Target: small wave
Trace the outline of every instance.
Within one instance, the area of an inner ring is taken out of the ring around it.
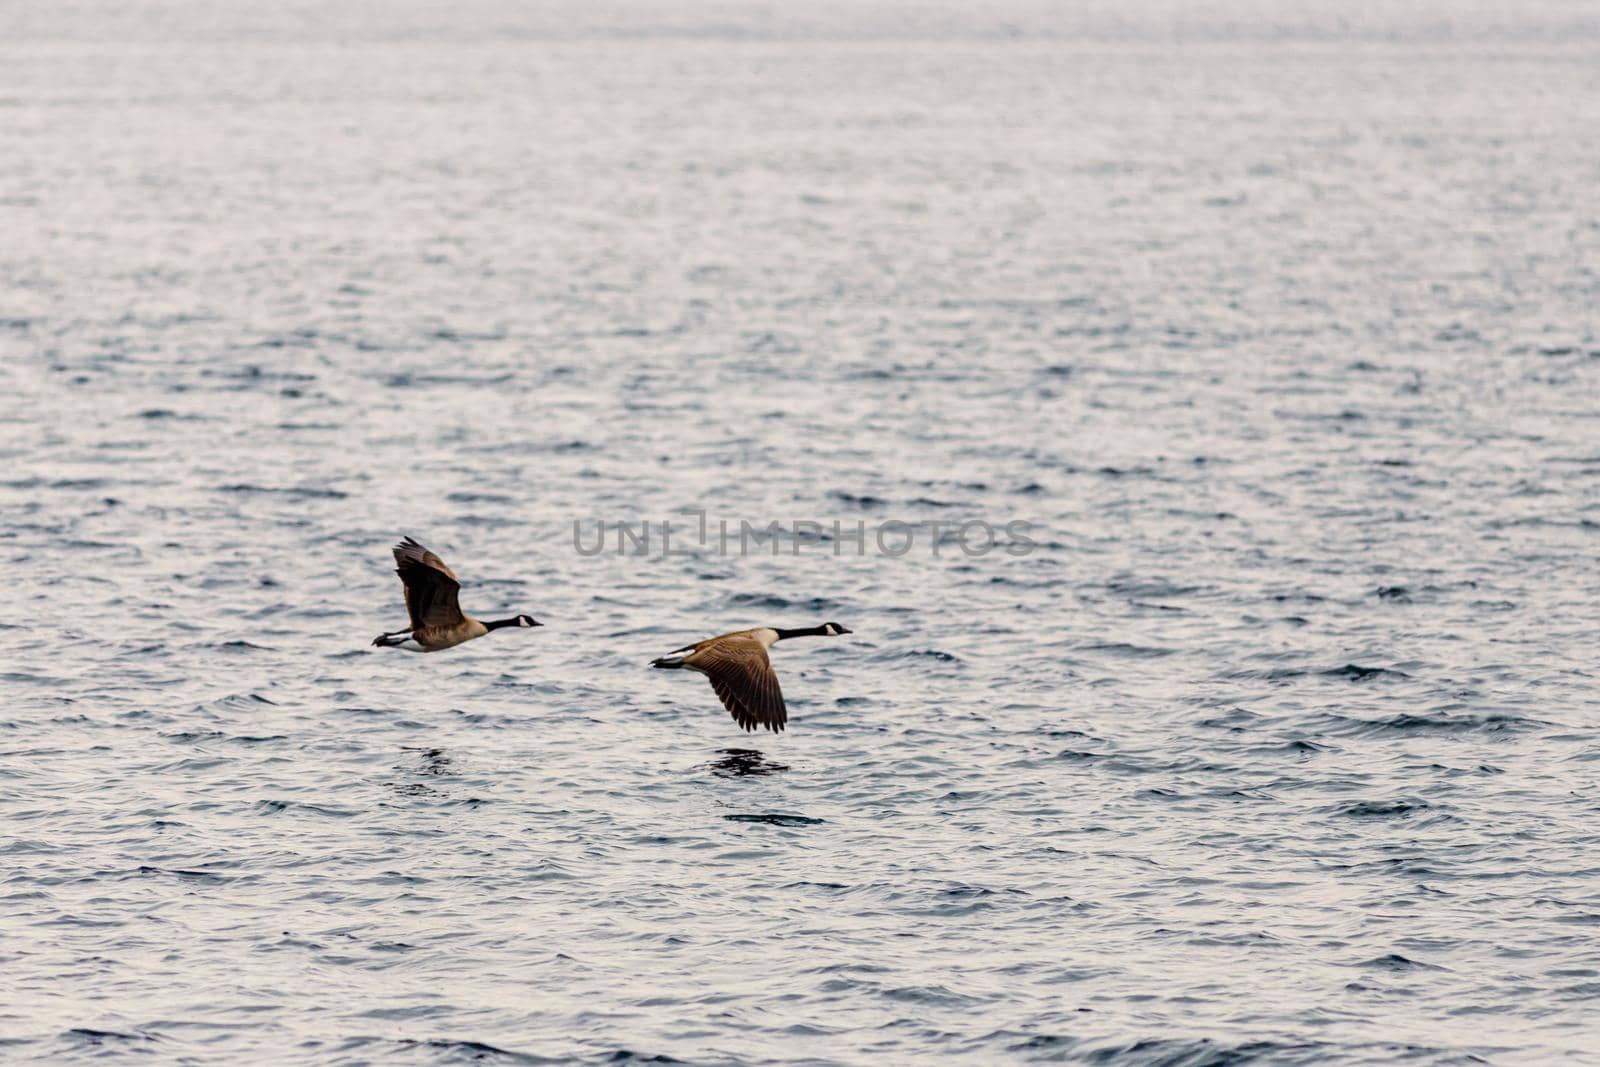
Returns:
[[[295,499],[347,499],[349,494],[339,489],[297,486],[278,487],[257,485],[248,483],[237,483],[219,486],[216,491],[235,494],[274,494],[286,496]]]
[[[204,416],[192,414],[180,414],[169,409],[156,408],[142,410],[138,413],[137,418],[151,421],[162,420],[195,421],[204,421]]]
[[[1445,970],[1445,968],[1415,960],[1396,953],[1392,953],[1364,961],[1356,965],[1362,969],[1390,971],[1430,970]]]
[[[201,377],[240,381],[295,381],[306,382],[316,380],[316,375],[308,373],[292,371],[273,371],[264,369],[261,365],[250,364],[237,368],[205,368],[200,371]]]
[[[63,1036],[90,1045],[101,1045],[109,1041],[147,1042],[161,1040],[156,1035],[141,1033],[132,1033],[83,1027],[68,1029]]]
[[[956,1006],[980,1003],[980,998],[955,991],[941,985],[913,986],[887,988],[879,991],[880,995],[888,999],[912,1003]]]
[[[621,1064],[637,1063],[646,1064],[678,1064],[685,1062],[664,1054],[649,1054],[636,1052],[629,1049],[621,1048],[604,1057],[603,1062]]]
[[[1420,799],[1399,799],[1390,801],[1362,801],[1339,807],[1334,813],[1346,817],[1368,819],[1399,818],[1407,818],[1419,812],[1433,810],[1434,806]]]
[[[776,594],[758,594],[736,593],[721,598],[720,602],[724,610],[754,610],[779,612],[792,610],[811,613],[843,610],[847,606],[836,600],[824,597],[814,597],[802,599],[792,599]],[[839,621],[848,627],[850,623],[842,617]]]
[[[225,883],[232,880],[226,876],[212,872],[181,869],[169,869],[146,865],[141,865],[136,872],[140,875],[166,875],[186,881],[204,882],[218,884]]]
[[[742,813],[725,815],[724,819],[731,822],[754,823],[793,827],[815,825],[825,823],[824,819],[800,815],[780,813]]]
[[[0,482],[0,487],[24,490],[44,489],[59,490],[91,490],[104,489],[112,484],[108,479],[100,478],[56,479],[47,479],[36,477],[26,478]]]
[[[1287,1064],[1316,1064],[1327,1059],[1328,1047],[1316,1044],[1258,1041],[1229,1045],[1206,1038],[1147,1038],[1127,1043],[1106,1044],[1084,1051],[1079,1058],[1092,1064],[1137,1065],[1141,1067],[1232,1067],[1252,1063]]]
[[[448,1054],[463,1054],[475,1061],[494,1059],[530,1064],[546,1064],[558,1062],[541,1056],[509,1050],[480,1041],[468,1039],[400,1039],[395,1043],[402,1049],[425,1049]]]
[[[828,495],[832,498],[855,507],[866,509],[875,509],[887,506],[888,501],[883,498],[867,494],[856,494],[840,490],[832,490]]]
[[[485,503],[507,505],[515,503],[513,498],[504,494],[489,492],[457,491],[446,495],[445,499],[454,503],[474,504]]]
[[[1129,598],[1155,600],[1164,598],[1190,596],[1203,592],[1201,585],[1175,583],[1159,578],[1141,578],[1128,575],[1120,575],[1105,583],[1106,590]]]
[[[257,814],[270,816],[280,814],[291,809],[298,811],[335,818],[351,818],[356,812],[342,809],[306,803],[277,799],[265,799],[257,802],[254,809]]]
[[[1150,646],[1143,646],[1119,642],[1099,643],[1076,646],[1074,651],[1091,652],[1103,652],[1118,656],[1133,658],[1157,658],[1172,655],[1175,650]]]
[[[1412,677],[1404,672],[1389,668],[1367,667],[1352,663],[1348,663],[1340,667],[1333,668],[1319,672],[1322,677],[1342,678],[1352,681],[1361,682],[1381,678],[1397,678],[1406,679]]]
[[[196,731],[191,729],[163,736],[165,739],[180,744],[187,744],[200,741],[219,740],[227,736],[223,732],[215,730]]]
[[[1464,733],[1481,731],[1490,733],[1539,728],[1547,723],[1509,712],[1485,712],[1462,715],[1404,713],[1377,719],[1363,719],[1341,715],[1329,716],[1331,723],[1328,731],[1360,736],[1369,736],[1390,733]]]

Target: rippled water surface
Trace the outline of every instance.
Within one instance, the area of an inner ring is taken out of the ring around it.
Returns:
[[[313,8],[266,28],[150,4],[153,31],[127,34],[84,8],[0,45],[0,553],[9,594],[0,648],[0,1057],[22,1063],[106,1056],[189,1062],[846,1064],[1071,1061],[1123,1064],[1593,1062],[1600,1019],[1595,617],[1600,609],[1600,333],[1596,330],[1600,66],[1589,43],[1098,43],[984,36],[749,39],[717,32],[614,36],[477,33],[319,32]],[[775,649],[792,720],[786,735],[742,735],[699,677],[646,670],[652,656],[724,629],[831,621],[856,632]],[[387,547],[405,532],[450,560],[477,615],[530,612],[548,624],[423,657],[367,647],[405,619]],[[712,520],[824,524],[825,534],[758,550],[582,554],[572,524],[682,518],[699,508]],[[1031,552],[970,555],[926,527],[897,559],[875,550],[879,523],[1034,522]],[[831,532],[867,524],[867,552]]]

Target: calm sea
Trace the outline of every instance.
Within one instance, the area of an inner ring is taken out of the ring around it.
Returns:
[[[222,5],[147,0],[0,10],[0,903],[0,1058],[8,1062],[865,1064],[1065,1062],[1119,1065],[1593,1063],[1600,1054],[1600,696],[1596,695],[1600,532],[1600,31],[1582,5],[1429,4],[1354,26],[1332,6],[1286,16],[1245,0],[1204,18],[1175,3],[1002,11],[713,4]],[[786,735],[742,735],[701,678],[646,669],[664,651],[730,628],[828,622],[855,632],[775,649],[792,723]],[[544,620],[431,657],[368,648],[405,619],[387,548],[408,533],[461,574],[467,611]],[[781,531],[745,549],[698,538],[698,518]],[[618,553],[616,524],[653,536]]]

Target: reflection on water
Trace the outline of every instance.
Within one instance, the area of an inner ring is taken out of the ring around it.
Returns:
[[[789,765],[772,761],[758,750],[744,749],[724,749],[720,757],[706,765],[718,776],[728,777],[766,776],[789,770]]]
[[[412,773],[431,776],[449,775],[454,773],[450,768],[453,761],[442,749],[407,746],[402,746],[403,751],[418,753],[415,766],[411,768]]]

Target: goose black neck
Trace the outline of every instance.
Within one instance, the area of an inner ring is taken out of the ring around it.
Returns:
[[[519,625],[519,617],[512,617],[506,619],[484,622],[485,630],[492,631],[500,628],[509,627],[514,627]]]
[[[783,640],[796,637],[809,636],[822,636],[827,634],[825,626],[820,625],[812,627],[795,629],[788,629],[774,628],[777,635],[776,640]]]

